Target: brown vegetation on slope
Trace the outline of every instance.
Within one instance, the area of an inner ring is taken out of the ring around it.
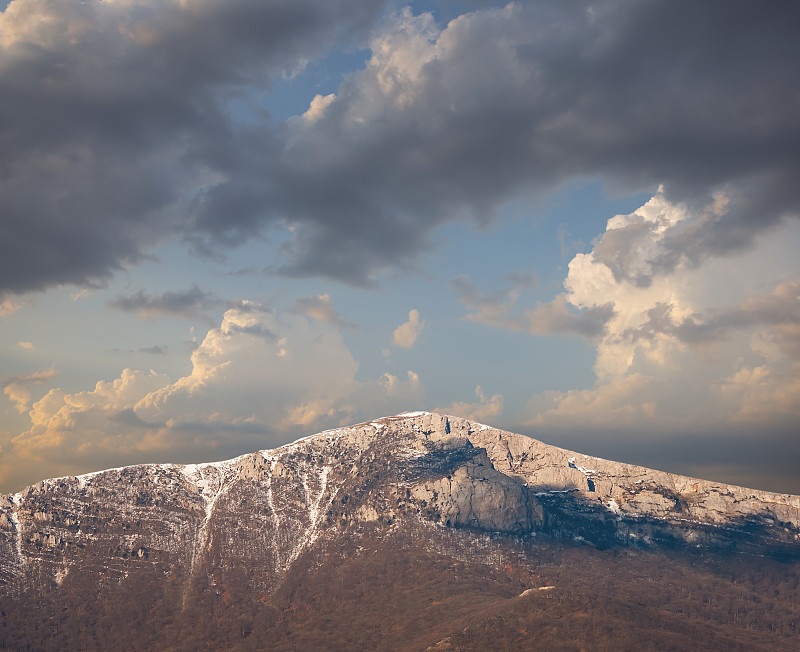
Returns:
[[[272,595],[253,589],[249,569],[221,565],[194,579],[186,592],[180,582],[147,569],[100,589],[91,576],[75,573],[48,596],[27,595],[1,604],[0,644],[4,649],[57,650],[261,650],[642,650],[795,650],[800,636],[800,564],[739,555],[725,556],[663,550],[643,551],[627,548],[599,550],[583,544],[492,536],[481,533],[427,526],[388,533],[376,525],[349,539],[331,540],[301,558]],[[522,592],[543,586],[555,586],[552,590]]]

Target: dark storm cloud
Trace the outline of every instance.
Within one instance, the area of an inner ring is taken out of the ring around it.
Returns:
[[[40,385],[48,382],[58,375],[58,372],[53,369],[49,369],[44,371],[36,372],[22,376],[16,376],[10,377],[0,382],[0,387],[4,388],[10,385],[26,385],[31,384]]]
[[[283,270],[290,274],[328,274],[366,285],[385,264],[406,264],[426,249],[428,235],[444,221],[468,216],[484,222],[510,197],[546,191],[574,175],[598,176],[625,190],[655,189],[662,182],[670,199],[705,204],[711,190],[728,189],[740,202],[726,216],[704,220],[694,232],[667,244],[657,270],[671,268],[681,256],[694,260],[747,247],[755,234],[789,214],[797,214],[800,134],[796,110],[800,91],[800,47],[794,33],[800,9],[796,3],[778,3],[767,10],[747,2],[677,4],[672,2],[619,2],[588,6],[575,3],[539,3],[461,17],[439,37],[431,26],[405,16],[394,34],[377,43],[374,63],[341,87],[337,97],[316,121],[299,124],[279,170],[282,206],[299,224]],[[415,69],[415,56],[428,58]]]
[[[155,345],[150,347],[144,347],[139,349],[139,352],[154,355],[166,355],[168,347],[164,346]]]
[[[532,334],[566,334],[577,335],[592,339],[599,337],[604,333],[607,322],[614,316],[614,306],[612,302],[579,311],[569,311],[565,295],[561,294],[556,296],[552,301],[538,304],[536,308],[525,312],[522,319],[523,327]]]
[[[518,270],[507,273],[506,277],[516,288],[532,288],[538,285],[538,279],[534,271],[529,271]]]
[[[456,293],[459,301],[470,310],[481,313],[492,312],[508,308],[513,304],[516,298],[516,287],[506,288],[492,293],[488,293],[479,289],[471,282],[467,276],[462,275],[451,279],[449,284]]]
[[[674,336],[686,344],[718,341],[737,331],[755,327],[774,327],[775,337],[784,352],[794,358],[800,358],[800,283],[780,283],[771,294],[750,296],[735,307],[723,310],[710,311],[706,314],[697,314],[686,317],[678,321],[672,317],[673,306],[665,303],[659,303],[647,312],[647,321],[638,328],[626,331],[624,335],[634,341],[640,339],[652,339],[663,334]]]
[[[518,298],[520,289],[532,283],[532,274],[514,274],[521,281],[518,286],[504,289],[493,293],[488,293],[476,288],[466,276],[460,276],[450,280],[450,285],[463,305],[473,312],[465,317],[466,320],[517,331],[523,330],[536,335],[551,334],[564,334],[575,335],[593,339],[603,334],[607,323],[614,315],[614,306],[613,302],[581,310],[569,309],[565,294],[559,294],[551,301],[543,303],[538,301],[535,308],[523,311],[521,315],[511,315],[511,311]]]
[[[132,427],[149,429],[163,427],[165,424],[146,422],[137,416],[133,408],[126,408],[109,417],[111,421],[117,423]]]
[[[663,183],[669,199],[704,204],[712,190],[729,190],[736,201],[726,215],[710,217],[668,242],[653,271],[748,247],[757,232],[798,211],[800,204],[800,119],[800,44],[795,33],[800,13],[798,3],[621,1],[594,3],[541,2],[480,11],[460,17],[441,32],[431,21],[404,13],[374,37],[373,60],[312,113],[273,130],[256,115],[246,127],[232,119],[225,102],[266,84],[268,75],[316,54],[354,24],[368,20],[373,3],[362,1],[266,3],[251,0],[128,7],[107,4],[16,0],[5,14],[25,38],[5,45],[0,60],[0,291],[21,292],[56,284],[97,282],[118,267],[137,260],[151,243],[169,233],[181,233],[198,252],[212,255],[276,224],[290,226],[293,234],[269,269],[290,276],[326,276],[368,287],[388,268],[412,266],[430,247],[430,234],[445,221],[466,218],[485,223],[507,201],[546,192],[573,177],[599,177],[624,191],[654,190]],[[52,21],[22,21],[25,11],[51,14]]]
[[[243,326],[236,324],[229,324],[226,330],[226,334],[237,333],[250,335],[272,341],[278,339],[272,331],[260,324]]]
[[[371,0],[265,2],[254,1],[101,3],[72,0],[14,0],[0,18],[0,292],[21,293],[64,283],[98,284],[118,267],[139,260],[149,245],[172,232],[184,233],[193,195],[219,175],[232,175],[246,165],[254,150],[267,160],[273,147],[269,132],[262,126],[254,136],[232,125],[227,102],[246,99],[249,89],[266,89],[271,75],[294,68],[368,22],[379,4]],[[230,225],[213,232],[246,231],[246,210],[233,212]],[[252,195],[252,188],[244,188],[243,197]]]
[[[204,309],[220,305],[224,303],[213,295],[202,290],[194,284],[190,289],[179,291],[167,291],[158,296],[151,296],[140,290],[133,294],[120,297],[107,303],[109,306],[128,312],[137,312],[143,317],[148,317],[154,315],[171,315],[194,316]]]

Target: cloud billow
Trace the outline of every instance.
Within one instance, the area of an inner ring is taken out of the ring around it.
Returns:
[[[374,286],[388,269],[414,267],[438,226],[455,219],[488,222],[508,201],[545,194],[571,178],[597,177],[624,192],[654,191],[662,183],[669,201],[705,205],[711,193],[725,190],[733,202],[730,209],[663,243],[663,257],[653,264],[665,268],[750,247],[756,234],[799,211],[800,123],[796,118],[800,49],[794,28],[800,15],[797,3],[777,3],[767,12],[744,0],[721,3],[632,2],[512,4],[465,13],[444,26],[407,8],[372,32],[370,60],[331,95],[309,99],[309,112],[277,127],[257,116],[245,124],[231,112],[230,100],[264,92],[273,73],[296,69],[368,23],[384,5],[366,0],[278,3],[240,0],[224,3],[91,3],[14,1],[1,16],[0,111],[0,292],[23,293],[65,283],[97,284],[169,234],[180,234],[197,251],[213,255],[272,228],[291,227],[291,236],[267,269],[293,277],[324,276],[358,286]]]
[[[409,310],[409,316],[408,320],[400,325],[394,330],[392,342],[396,346],[402,348],[409,349],[413,347],[422,331],[425,325],[425,320],[421,319],[419,311],[416,309]]]
[[[613,433],[613,437],[664,439],[680,432],[715,438],[757,436],[771,438],[774,446],[793,435],[800,413],[800,269],[792,252],[796,248],[797,224],[787,224],[778,230],[762,234],[748,251],[731,257],[679,258],[670,266],[660,264],[676,232],[690,232],[710,219],[723,219],[729,204],[721,194],[705,207],[671,202],[663,193],[659,193],[631,214],[612,217],[590,252],[577,254],[570,263],[562,294],[555,298],[583,315],[608,306],[612,308],[596,341],[595,382],[591,388],[544,392],[533,396],[519,417],[540,433],[580,433],[588,439],[599,432]]]
[[[30,387],[52,384],[57,372],[50,370],[0,381],[5,394],[29,420],[28,429],[7,440],[0,439],[5,454],[0,463],[0,480],[3,492],[30,483],[47,474],[51,477],[77,467],[95,468],[114,463],[137,463],[145,459],[162,459],[189,454],[213,459],[285,443],[298,435],[398,411],[420,402],[425,389],[417,374],[408,369],[405,379],[386,373],[378,378],[357,379],[358,365],[342,339],[337,326],[320,319],[308,319],[291,311],[280,313],[258,303],[243,300],[225,312],[218,326],[210,329],[191,355],[191,372],[175,380],[154,371],[125,369],[112,381],[98,381],[92,389],[71,393],[57,387],[49,390],[41,399],[32,401]]]
[[[794,112],[800,73],[792,63],[800,52],[790,26],[798,16],[797,8],[787,3],[770,12],[755,12],[749,3],[727,3],[722,13],[713,3],[683,8],[668,2],[642,3],[623,2],[589,6],[540,3],[534,7],[518,4],[466,14],[440,29],[429,16],[403,12],[373,42],[370,62],[323,102],[312,102],[310,112],[290,123],[291,136],[275,173],[280,180],[280,204],[297,224],[282,271],[292,275],[330,275],[363,286],[372,283],[385,265],[409,265],[428,244],[428,236],[445,221],[467,217],[483,223],[510,199],[546,193],[572,177],[599,177],[625,191],[655,190],[661,184],[670,200],[706,205],[710,194],[724,189],[736,204],[722,216],[709,219],[665,248],[661,266],[674,266],[680,257],[699,259],[749,247],[754,235],[788,215],[797,215],[800,198],[795,182],[800,168],[792,154],[800,143],[800,128]]]

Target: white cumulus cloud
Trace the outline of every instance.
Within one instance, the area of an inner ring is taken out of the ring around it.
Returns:
[[[59,474],[62,469],[88,469],[152,460],[179,459],[187,461],[218,458],[277,445],[302,434],[416,407],[425,393],[419,377],[411,370],[403,379],[387,374],[374,380],[356,380],[358,366],[335,327],[328,323],[289,312],[280,314],[263,305],[244,301],[226,311],[219,326],[209,330],[191,356],[192,372],[174,381],[158,372],[126,369],[113,381],[98,381],[93,389],[74,393],[55,388],[33,404],[28,412],[30,427],[2,445],[12,453],[5,458],[18,460],[14,465],[0,463],[0,481],[24,483]],[[5,392],[24,412],[31,398],[25,386],[50,380],[52,372],[6,382]]]
[[[36,372],[22,376],[13,377],[7,380],[3,384],[3,391],[15,405],[18,412],[23,413],[28,409],[28,405],[31,399],[30,385],[40,386],[44,385],[51,381],[58,373],[53,369],[49,369],[44,371]]]
[[[413,347],[417,339],[424,327],[425,321],[420,318],[419,310],[413,309],[409,313],[409,320],[396,328],[393,334],[393,345],[403,348],[409,348]]]
[[[480,422],[491,422],[499,417],[503,413],[504,403],[503,396],[499,393],[488,398],[480,385],[479,385],[475,387],[475,395],[477,400],[474,402],[455,402],[446,407],[436,409],[435,411]]]
[[[523,414],[528,425],[541,431],[604,428],[609,430],[646,432],[653,436],[668,432],[721,432],[730,427],[784,428],[800,418],[800,267],[791,253],[800,243],[800,228],[790,222],[761,235],[750,249],[730,256],[708,258],[674,257],[673,242],[737,206],[721,195],[708,205],[697,207],[673,203],[660,193],[631,214],[612,218],[591,252],[576,255],[570,263],[562,300],[583,314],[605,306],[613,306],[597,344],[594,387],[534,395]]]

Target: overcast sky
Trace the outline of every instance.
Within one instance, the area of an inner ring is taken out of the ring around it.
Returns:
[[[408,410],[435,410],[475,419],[581,452],[736,484],[800,494],[800,6],[797,2],[628,0],[532,2],[325,0],[11,0],[0,14],[0,489],[14,492],[39,479],[143,462],[206,462],[278,445],[312,432]]]

